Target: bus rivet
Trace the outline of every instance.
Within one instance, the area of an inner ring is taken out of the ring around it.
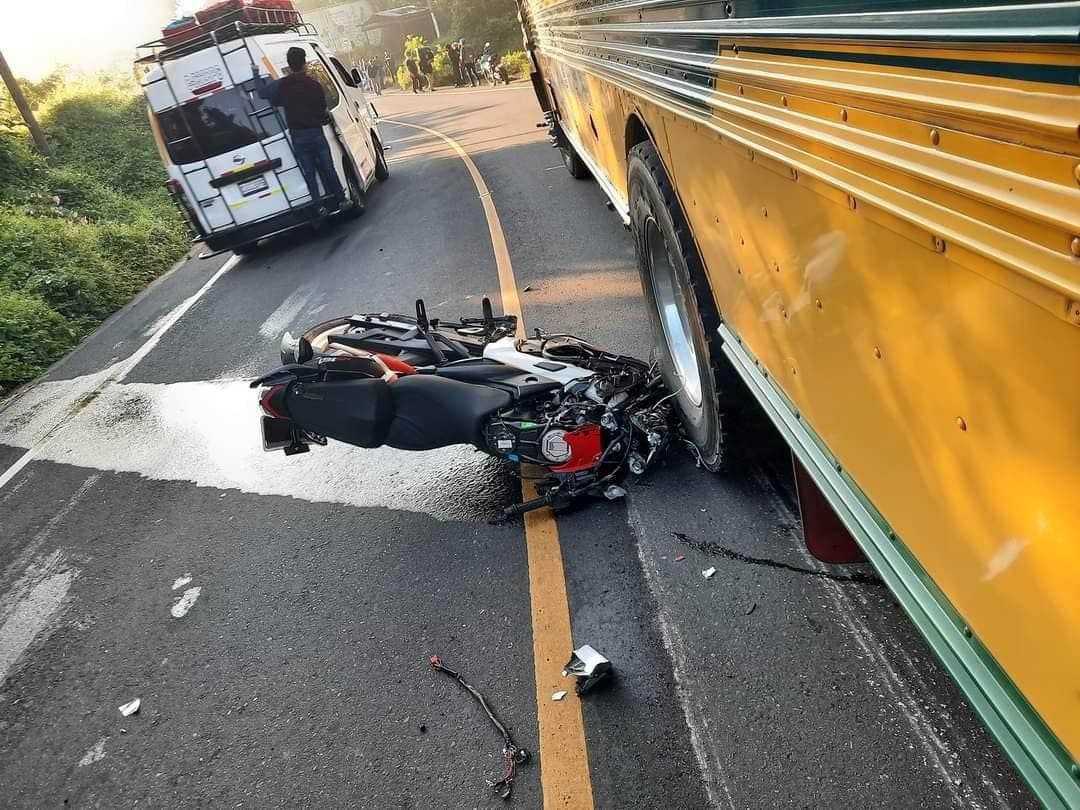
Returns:
[[[761,208],[762,215],[763,217],[767,217],[768,215],[768,211],[766,207]]]
[[[744,95],[745,91],[743,85],[738,85],[738,91],[740,95]]]
[[[823,304],[821,300],[822,299],[816,299],[815,304],[818,310],[823,310]]]
[[[931,129],[930,134],[930,140],[933,146],[937,146],[940,142],[940,132],[936,129]]]
[[[848,205],[849,209],[854,210],[857,208],[857,201],[855,197],[851,195],[847,196]]]
[[[793,376],[797,376],[797,369],[794,367],[792,367],[791,371]]]
[[[973,631],[970,627],[965,625],[963,629],[963,634],[966,638],[970,639],[973,635]]]
[[[1079,185],[1080,183],[1080,162],[1074,166],[1073,172],[1074,178]]]
[[[960,430],[966,432],[967,430],[967,426],[966,422],[962,416],[958,416],[956,419],[956,423]]]
[[[845,122],[848,120],[848,112],[846,109],[842,109],[841,112],[841,120]]]
[[[940,253],[944,253],[946,249],[946,243],[944,239],[938,236],[933,236],[933,244],[935,251]]]
[[[1074,256],[1080,256],[1080,236],[1074,236],[1071,240],[1070,245],[1070,249]]]
[[[1080,779],[1080,763],[1073,763],[1071,767],[1071,772],[1074,777]]]
[[[875,358],[880,359],[882,358],[882,353],[880,349],[880,348],[875,346],[873,352]]]
[[[785,96],[781,96],[781,104],[786,107],[788,106],[788,98]],[[1080,165],[1077,168],[1077,173],[1078,181],[1080,181]]]
[[[1066,312],[1066,317],[1073,323],[1080,324],[1080,301],[1076,300],[1071,300],[1068,304]]]
[[[776,273],[780,273],[781,272],[781,268],[778,262],[774,260],[773,264],[773,268]]]

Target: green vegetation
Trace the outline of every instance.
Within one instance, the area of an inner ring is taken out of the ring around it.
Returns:
[[[454,77],[448,53],[449,42],[431,45],[435,55],[433,63],[433,79],[435,88],[454,85]],[[402,60],[397,69],[395,79],[401,90],[410,91],[412,87],[410,74],[404,62],[426,43],[424,36],[414,35],[406,38],[402,54]],[[511,79],[527,78],[530,70],[529,59],[525,51],[510,51],[502,55],[502,63],[508,70]]]
[[[91,83],[67,84],[56,74],[38,83],[24,83],[25,91],[54,147],[55,157],[48,162],[35,153],[7,94],[0,94],[0,390],[36,377],[180,256],[189,244],[185,225],[164,188],[164,171],[152,139],[142,96],[130,82],[102,79]]]

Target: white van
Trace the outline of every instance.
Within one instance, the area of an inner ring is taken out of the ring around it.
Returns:
[[[158,42],[145,46],[152,52],[138,61],[146,68],[141,83],[148,102],[152,129],[169,176],[168,186],[202,241],[215,253],[227,250],[246,253],[262,238],[310,223],[318,202],[313,199],[291,148],[283,112],[256,94],[251,64],[259,65],[262,76],[279,78],[287,73],[286,52],[291,47],[301,47],[307,52],[308,72],[323,85],[333,123],[325,128],[333,159],[352,206],[343,207],[351,215],[363,213],[365,193],[375,179],[386,180],[388,173],[375,112],[364,95],[358,79],[321,43],[313,27],[302,25],[265,33],[271,26],[233,26],[224,34],[215,30],[170,47]]]

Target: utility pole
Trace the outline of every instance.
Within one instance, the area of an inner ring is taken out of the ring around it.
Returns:
[[[39,152],[46,156],[51,156],[52,153],[44,132],[36,120],[30,107],[7,63],[1,51],[0,54],[0,74],[14,102],[31,134]]]

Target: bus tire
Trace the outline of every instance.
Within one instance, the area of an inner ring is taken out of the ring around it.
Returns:
[[[592,177],[588,168],[575,149],[563,136],[559,148],[564,166],[572,177],[578,180],[586,180]]]
[[[723,466],[725,446],[718,361],[723,363],[717,331],[719,320],[702,262],[679,201],[653,143],[646,141],[631,148],[628,159],[628,182],[631,226],[634,236],[636,261],[649,310],[656,351],[666,385],[675,393],[687,438],[695,446],[700,464],[710,471],[718,471]]]

